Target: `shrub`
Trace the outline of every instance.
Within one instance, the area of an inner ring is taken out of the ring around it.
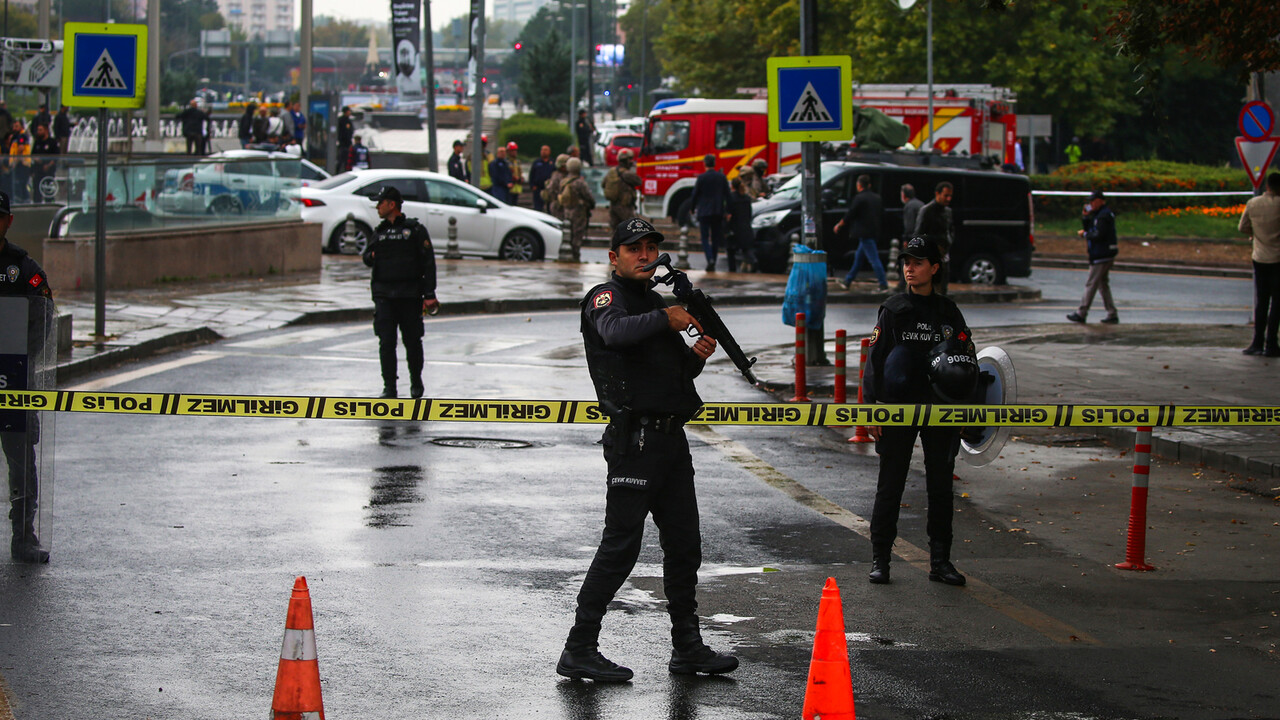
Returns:
[[[522,158],[536,157],[541,146],[546,144],[552,148],[552,156],[559,154],[574,143],[574,138],[567,125],[552,119],[542,118],[532,114],[514,114],[502,122],[498,135],[498,142],[505,146],[509,141],[515,141],[520,149],[519,153]]]
[[[1138,161],[1134,162],[1086,162],[1062,166],[1049,175],[1035,175],[1030,178],[1034,190],[1102,191],[1106,193],[1123,192],[1191,192],[1250,191],[1251,187],[1243,170],[1224,167],[1213,167],[1163,161]],[[1114,198],[1107,200],[1110,205],[1130,211],[1153,212],[1164,209],[1198,206],[1221,207],[1239,205],[1245,197],[1241,196],[1205,197],[1192,195],[1149,198]],[[1083,198],[1071,196],[1036,196],[1036,215],[1049,219],[1072,218],[1078,216]]]

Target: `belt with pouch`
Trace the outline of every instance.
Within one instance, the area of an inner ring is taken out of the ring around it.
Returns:
[[[652,430],[666,434],[671,434],[681,430],[687,421],[682,417],[671,415],[642,415],[636,421],[640,429]]]

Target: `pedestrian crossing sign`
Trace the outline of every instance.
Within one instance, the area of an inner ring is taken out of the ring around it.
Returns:
[[[148,26],[135,24],[76,23],[65,23],[62,104],[74,107],[117,108],[141,108],[145,105]]]
[[[851,73],[851,59],[847,56],[770,57],[767,62],[768,83],[769,141],[845,141],[853,139]]]

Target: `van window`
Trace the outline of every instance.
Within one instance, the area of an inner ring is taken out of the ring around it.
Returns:
[[[658,154],[678,152],[686,149],[689,145],[690,123],[686,120],[676,120],[661,119],[653,121],[650,140],[653,154]]]
[[[722,120],[715,123],[715,149],[724,150],[743,149],[745,145],[745,121],[731,120]]]

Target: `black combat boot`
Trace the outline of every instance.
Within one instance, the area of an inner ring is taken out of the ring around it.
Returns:
[[[49,552],[41,548],[34,529],[34,518],[13,521],[13,534],[11,544],[11,558],[16,562],[34,564],[43,564],[49,562]]]
[[[413,399],[418,399],[423,396],[425,389],[421,376],[416,376],[411,382],[410,392]]]
[[[384,388],[379,396],[382,399],[393,399],[397,397],[398,393],[394,381],[392,383],[384,384]]]
[[[672,635],[673,649],[668,667],[671,673],[683,675],[728,673],[737,669],[739,662],[737,658],[731,655],[714,651],[704,643],[700,635],[697,618],[673,621]]]
[[[873,550],[872,569],[868,576],[869,582],[873,584],[890,584],[890,551],[886,549],[882,550]]]
[[[577,680],[587,679],[604,683],[618,683],[630,681],[633,676],[632,670],[608,660],[599,651],[597,646],[593,645],[585,648],[571,649],[566,646],[557,663],[556,670],[559,675]]]
[[[950,560],[950,547],[930,542],[931,556],[931,567],[928,580],[955,586],[962,586],[966,584],[966,578],[958,572]]]

